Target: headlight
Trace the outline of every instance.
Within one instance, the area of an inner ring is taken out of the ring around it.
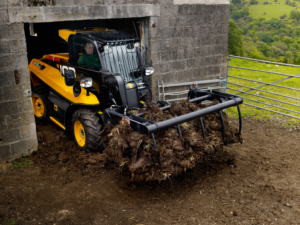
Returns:
[[[93,81],[93,79],[89,77],[90,78],[85,78],[80,81],[80,86],[84,88],[87,88],[92,87]]]
[[[152,67],[146,67],[145,74],[146,76],[150,75],[154,73],[154,68]]]
[[[103,47],[104,50],[109,50],[110,48],[110,46],[108,45],[106,45],[104,46]]]
[[[137,41],[135,44],[134,42],[134,47],[139,47],[140,45],[139,41],[138,43]]]

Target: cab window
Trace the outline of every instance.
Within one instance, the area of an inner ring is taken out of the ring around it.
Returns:
[[[69,42],[69,51],[70,55],[69,56],[69,60],[70,64],[76,66],[80,66],[86,68],[97,70],[101,69],[101,64],[99,60],[95,46],[91,41],[86,39],[82,37],[78,37],[74,35],[70,37]]]

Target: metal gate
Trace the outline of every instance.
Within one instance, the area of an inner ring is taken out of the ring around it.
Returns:
[[[300,80],[295,80],[295,79],[300,78],[300,66],[296,65],[273,62],[269,61],[259,60],[237,56],[229,55],[228,62],[228,68],[226,80],[226,85],[225,92],[227,92],[227,89],[237,92],[235,95],[239,95],[245,99],[244,104],[264,110],[290,117],[300,119],[300,98],[297,97],[300,96],[299,88],[290,87],[284,82],[293,78],[294,84],[299,83],[300,88]],[[270,67],[272,65],[276,66],[295,67],[299,68],[299,73],[294,75],[282,73],[243,67],[229,65],[232,58],[240,59],[258,62]],[[260,79],[253,79],[245,78],[245,76],[232,76],[233,70],[245,71],[255,71],[265,77],[267,73],[272,79],[276,76],[283,76],[286,78],[280,78],[277,80],[270,82],[265,82]],[[239,80],[247,83],[252,85],[250,86],[236,82],[233,82]],[[271,91],[273,87],[280,88],[275,91]],[[284,90],[290,90],[287,96]],[[281,85],[277,84],[281,82]],[[262,107],[258,105],[259,103]]]

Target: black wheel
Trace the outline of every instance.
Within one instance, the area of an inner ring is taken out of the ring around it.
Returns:
[[[42,120],[49,117],[49,106],[46,94],[41,94],[34,92],[32,94],[32,100],[34,112],[36,119],[41,120]]]
[[[102,126],[99,121],[99,118],[95,112],[91,110],[87,109],[78,109],[73,115],[72,121],[73,127],[73,132],[75,140],[79,148],[86,151],[87,152],[102,152],[104,149],[104,145],[101,141],[101,137],[99,134],[102,128]]]

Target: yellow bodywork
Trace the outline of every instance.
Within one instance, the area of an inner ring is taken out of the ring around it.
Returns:
[[[51,122],[52,121],[60,127],[65,130],[65,127],[59,122],[51,116],[50,117]]]
[[[115,29],[102,28],[98,28],[96,27],[92,29],[75,30],[60,29],[59,32],[59,36],[66,41],[68,41],[69,36],[72,34],[87,32],[104,31],[112,31]]]
[[[62,62],[67,63],[68,63],[69,57],[69,53],[56,53],[54,54],[48,54],[43,56],[42,59],[48,59],[49,56],[61,58],[62,60]]]
[[[61,58],[63,63],[68,63],[69,59],[69,53],[57,53],[53,54],[48,54],[43,56],[42,59],[48,59],[49,56],[56,57],[60,58],[60,60]],[[100,87],[98,83],[94,82],[93,81],[93,86],[98,92],[99,94]],[[76,77],[80,77],[81,75],[78,71],[78,74],[76,71]],[[59,63],[57,63],[57,67],[59,70],[60,66]]]
[[[65,83],[64,76],[61,75],[59,68],[55,68],[37,59],[33,59],[30,64],[29,67],[30,72],[31,72],[45,83],[54,90],[68,100],[75,104],[94,105],[99,105],[100,103],[97,98],[94,94],[90,92],[88,97],[87,94],[86,96],[87,92],[85,88],[81,88],[81,92],[79,96],[75,97],[73,93],[73,86],[66,86]],[[45,67],[42,71],[39,66],[37,66],[33,63],[35,62],[41,65],[45,66]],[[52,56],[55,55],[55,54],[51,54]]]

